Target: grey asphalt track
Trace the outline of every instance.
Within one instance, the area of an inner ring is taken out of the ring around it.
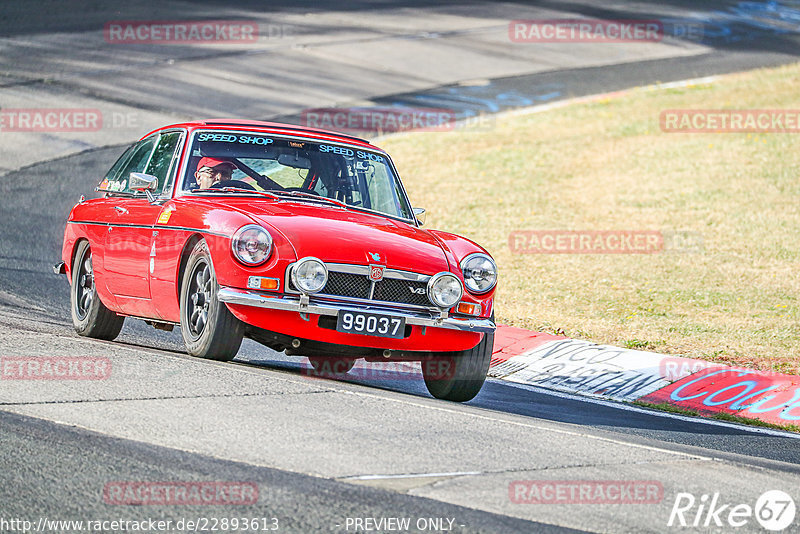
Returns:
[[[55,521],[142,521],[146,518],[178,524],[181,519],[197,521],[201,518],[230,518],[267,519],[266,524],[281,532],[303,533],[323,530],[335,532],[345,530],[348,517],[396,517],[401,509],[403,517],[451,519],[455,531],[524,533],[531,532],[575,532],[569,529],[498,515],[378,488],[358,485],[218,459],[110,437],[41,420],[0,412],[0,461],[4,467],[0,475],[3,518],[30,518],[32,509],[36,510],[36,522],[42,517]],[[258,488],[258,502],[244,505],[163,505],[127,506],[104,502],[104,486],[112,481],[149,481],[167,481],[178,480],[188,482],[219,481],[253,484]],[[62,532],[81,532],[81,529],[61,528]],[[31,465],[31,457],[43,460]]]
[[[161,332],[131,318],[115,343],[79,339],[70,328],[67,282],[49,270],[59,256],[65,216],[81,195],[92,196],[94,186],[127,144],[152,126],[195,116],[230,115],[298,120],[302,108],[364,103],[445,107],[465,118],[571,97],[641,85],[794,62],[800,54],[798,35],[762,22],[793,13],[736,2],[630,2],[602,8],[587,3],[448,3],[388,2],[331,4],[259,2],[195,2],[129,3],[43,2],[34,14],[23,1],[0,5],[0,33],[5,52],[0,61],[0,106],[92,106],[136,120],[92,135],[0,133],[0,328],[0,356],[93,356],[110,358],[114,371],[109,380],[90,383],[0,381],[0,519],[127,519],[232,516],[226,507],[111,507],[101,500],[102,487],[111,481],[252,481],[260,487],[259,504],[234,510],[239,517],[280,517],[281,532],[347,532],[346,518],[454,517],[457,532],[544,532],[571,529],[601,532],[663,532],[678,493],[719,494],[728,502],[753,504],[765,490],[780,489],[800,499],[800,440],[793,436],[735,425],[724,426],[610,404],[600,404],[492,380],[475,400],[463,406],[431,400],[418,377],[403,374],[376,379],[318,380],[306,376],[304,359],[282,356],[250,341],[229,365],[192,359],[183,353],[179,332]],[[673,40],[656,46],[609,51],[519,48],[498,41],[510,19],[579,16],[706,21],[703,40]],[[96,54],[98,28],[108,21],[186,19],[187,10],[206,19],[256,19],[265,28],[291,28],[283,38],[261,41],[255,49],[137,46]],[[664,499],[653,505],[519,505],[508,498],[514,480],[657,480],[664,486]],[[383,65],[369,53],[370,47],[387,56]],[[434,58],[414,71],[409,65],[427,56]],[[762,531],[753,519],[740,532]],[[470,57],[475,68],[465,69],[461,55]]]

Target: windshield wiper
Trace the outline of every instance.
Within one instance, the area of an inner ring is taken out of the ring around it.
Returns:
[[[192,192],[195,194],[199,193],[203,194],[207,193],[224,192],[234,192],[241,193],[254,194],[264,196],[276,200],[280,200],[280,197],[273,193],[272,192],[252,190],[238,187],[224,187],[222,188],[213,188],[201,190],[196,190]]]
[[[334,199],[310,193],[295,191],[283,191],[277,190],[273,192],[275,196],[283,195],[302,198],[314,201],[327,202],[349,210],[349,205],[341,201]]]
[[[280,190],[260,191],[230,186],[221,188],[212,188],[201,190],[196,190],[192,192],[195,194],[213,194],[216,192],[231,192],[253,194],[264,196],[276,200],[285,200],[281,197],[287,196],[314,201],[333,204],[342,208],[349,209],[349,205],[339,200],[326,197],[310,193],[298,191],[286,191]]]

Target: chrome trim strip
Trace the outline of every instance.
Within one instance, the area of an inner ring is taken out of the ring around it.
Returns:
[[[375,300],[371,300],[360,298],[328,294],[320,292],[315,295],[325,298],[332,301],[341,301],[358,305],[371,306],[379,305],[385,307],[398,307],[404,309],[412,310],[427,311],[439,313],[440,309],[433,306],[423,306],[392,301]],[[301,293],[285,289],[285,293],[296,294]]]
[[[228,234],[220,232],[216,232],[204,229],[176,226],[166,226],[157,224],[152,228],[162,230],[173,230],[190,231],[197,232],[203,234],[213,235],[226,238],[231,238],[232,236]]]
[[[341,305],[326,302],[315,298],[311,300],[307,306],[301,306],[300,300],[291,296],[281,296],[264,294],[251,291],[225,287],[221,287],[218,293],[219,301],[231,304],[322,315],[336,316],[340,310],[356,312],[381,313],[396,317],[404,317],[407,324],[473,332],[490,333],[496,329],[495,323],[489,319],[481,318],[468,318],[452,317],[440,318],[437,313],[420,313],[372,304],[368,305],[351,304]]]
[[[143,225],[120,223],[108,223],[92,221],[70,220],[66,224],[81,224],[111,227],[124,227],[131,228],[148,229],[189,231],[229,238],[231,237],[230,235],[205,229],[178,226],[152,225]]]

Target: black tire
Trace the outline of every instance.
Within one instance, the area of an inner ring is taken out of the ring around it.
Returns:
[[[486,379],[493,350],[494,332],[484,334],[482,341],[474,348],[467,350],[440,354],[422,362],[422,372],[428,390],[435,398],[458,402],[465,402],[471,400],[479,393]]]
[[[124,316],[120,316],[105,307],[98,296],[93,272],[91,248],[88,241],[82,241],[77,248],[75,255],[75,260],[72,266],[71,295],[71,312],[74,328],[79,335],[97,339],[112,340],[118,336],[124,324]]]
[[[342,376],[347,374],[354,366],[356,361],[354,358],[315,356],[309,356],[308,358],[317,376]]]
[[[193,356],[222,361],[230,361],[235,357],[240,347],[244,333],[244,324],[235,317],[217,297],[219,288],[206,241],[201,239],[195,246],[189,256],[183,275],[180,297],[180,316],[181,330],[187,352]]]

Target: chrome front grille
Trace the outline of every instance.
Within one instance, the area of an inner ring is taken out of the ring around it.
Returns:
[[[371,282],[366,276],[349,273],[344,273],[329,271],[329,276],[328,281],[325,287],[321,292],[321,294],[365,299],[369,298],[371,287]]]
[[[341,264],[326,264],[328,271],[328,281],[324,289],[317,294],[321,296],[338,297],[368,301],[388,302],[429,308],[433,306],[427,296],[427,283],[431,276],[385,268],[383,280],[373,283],[369,278],[369,266]],[[287,292],[294,293],[299,292],[291,280],[291,264],[286,273],[286,284]]]
[[[373,299],[381,301],[396,302],[421,306],[432,306],[427,296],[427,282],[411,281],[385,278],[381,281],[376,283]],[[412,292],[412,289],[419,291],[422,290],[421,294],[417,292]]]

